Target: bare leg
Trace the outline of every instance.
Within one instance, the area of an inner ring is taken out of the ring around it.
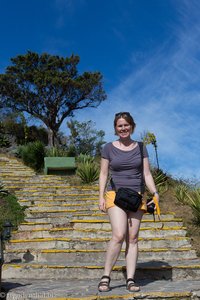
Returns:
[[[126,249],[125,253],[126,257],[127,276],[127,280],[129,278],[134,278],[136,267],[138,255],[138,237],[141,220],[143,215],[143,211],[141,210],[136,211],[138,212],[128,212],[128,226],[126,240]],[[133,291],[135,290],[133,286]]]
[[[123,210],[116,206],[115,206],[108,209],[108,213],[110,220],[112,231],[112,237],[109,243],[108,244],[106,255],[104,271],[104,275],[110,276],[113,266],[114,266],[119,255],[122,247],[123,242],[126,236],[127,226],[127,214]],[[104,290],[102,286],[101,291],[103,291]]]

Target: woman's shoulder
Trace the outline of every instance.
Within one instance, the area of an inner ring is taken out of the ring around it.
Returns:
[[[104,150],[108,150],[108,149],[112,148],[112,144],[113,146],[112,142],[107,142],[109,143],[106,143],[103,147]]]

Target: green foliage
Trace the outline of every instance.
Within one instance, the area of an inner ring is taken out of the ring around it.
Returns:
[[[157,141],[156,142],[156,138],[154,134],[155,133],[147,132],[149,131],[145,132],[142,138],[142,140],[146,146],[148,144],[156,145]]]
[[[68,128],[69,128],[71,133],[67,141],[67,146],[69,147],[73,147],[75,151],[76,156],[82,153],[82,154],[86,154],[92,156],[99,156],[100,154],[101,148],[105,141],[103,140],[105,135],[105,132],[101,130],[97,131],[95,128],[95,123],[91,121],[79,122],[75,120],[70,120],[67,124]]]
[[[32,168],[36,171],[40,171],[43,167],[44,166],[45,148],[43,143],[39,141],[34,142],[30,143],[29,143],[26,145],[19,146],[19,157],[22,158],[23,162],[28,166]]]
[[[9,194],[0,197],[1,210],[0,219],[0,232],[2,229],[2,225],[8,220],[16,227],[22,222],[24,221],[24,217],[25,217],[24,213],[25,207],[21,207],[19,203],[17,202],[17,198],[13,195]]]
[[[6,148],[10,147],[10,142],[8,138],[6,137],[7,136],[0,133],[0,148]]]
[[[8,190],[5,189],[4,185],[1,181],[0,179],[0,196],[5,195],[9,194],[8,193]]]
[[[161,169],[157,169],[155,168],[153,169],[152,170],[152,176],[153,176],[156,187],[160,195],[161,195],[167,191],[168,189],[169,184],[168,177]]]
[[[0,98],[1,100],[0,107],[5,108],[10,108],[19,112],[27,112],[32,116],[41,120],[48,127],[49,145],[53,146],[60,127],[63,121],[66,117],[73,116],[73,111],[88,107],[96,107],[107,98],[103,88],[101,72],[85,72],[79,76],[77,66],[79,62],[79,56],[72,55],[66,58],[48,54],[47,53],[39,54],[29,51],[24,55],[19,55],[11,59],[12,64],[6,68],[5,74],[0,74]]]
[[[194,214],[195,220],[195,221],[199,226],[200,224],[200,188],[192,188],[187,184],[183,183],[179,183],[179,184],[175,186],[174,195],[179,202],[185,205],[189,205],[192,209]]]
[[[76,149],[74,145],[69,145],[67,149],[68,156],[71,157],[75,157],[76,155]]]
[[[99,169],[97,165],[93,162],[90,162],[88,161],[84,163],[80,163],[78,166],[76,174],[77,172],[77,174],[81,179],[83,183],[89,184],[94,182],[98,180],[99,176]]]
[[[181,203],[183,204],[187,204],[187,200],[188,186],[184,184],[177,184],[174,189],[174,195],[177,200]]]
[[[0,147],[4,148],[3,147],[7,148],[11,145],[10,144],[9,140],[5,133],[5,129],[2,120],[0,123]]]
[[[69,156],[68,153],[68,151],[67,150],[60,147],[50,147],[52,148],[48,148],[46,151],[46,156],[51,157],[64,157]]]
[[[77,158],[76,160],[78,164],[81,163],[85,164],[86,163],[94,163],[94,157],[90,156],[91,155],[83,154],[81,153]]]
[[[30,126],[28,126],[27,121],[22,113],[14,113],[9,112],[5,113],[1,113],[0,116],[1,120],[1,124],[4,133],[12,137],[14,137],[14,139],[17,145],[23,145],[28,143],[31,142],[39,140],[43,142],[46,146],[48,143],[48,136],[47,131],[46,129],[42,127],[38,127],[34,125]]]
[[[195,220],[198,225],[200,225],[200,188],[196,188],[198,189],[188,190],[186,193],[187,198],[187,202],[192,209],[194,214]]]

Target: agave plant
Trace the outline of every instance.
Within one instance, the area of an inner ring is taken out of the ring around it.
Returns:
[[[83,183],[92,183],[99,179],[99,170],[98,166],[94,163],[88,162],[85,163],[80,163],[78,166],[76,174],[77,172],[77,174],[81,179]]]
[[[77,162],[80,163],[84,163],[82,164],[89,163],[93,163],[94,161],[94,157],[90,156],[91,155],[83,154],[81,153],[77,158]]]
[[[196,220],[199,225],[200,223],[200,189],[198,188],[196,189],[195,189],[191,191],[186,192],[187,200],[187,202],[192,209],[194,213],[195,217]]]
[[[8,195],[9,193],[5,188],[2,182],[0,180],[0,195]]]
[[[154,169],[152,172],[152,173],[156,187],[160,195],[164,193],[168,190],[168,178],[166,174],[160,169]]]
[[[174,195],[178,201],[184,204],[187,204],[188,200],[188,195],[187,197],[188,191],[188,187],[184,184],[179,184],[175,187],[174,194]]]

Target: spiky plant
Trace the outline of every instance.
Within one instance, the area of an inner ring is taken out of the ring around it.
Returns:
[[[89,184],[95,182],[99,177],[99,170],[98,166],[94,163],[87,162],[85,163],[80,163],[78,166],[76,174],[80,177],[83,183],[85,183]]]
[[[187,204],[188,200],[187,193],[188,193],[188,189],[189,189],[187,185],[183,184],[178,184],[177,186],[176,184],[174,191],[174,195],[177,200],[183,204]]]
[[[189,205],[192,209],[194,213],[195,219],[197,224],[200,225],[200,188],[196,188],[198,189],[191,190],[187,192],[186,191],[187,201]]]

